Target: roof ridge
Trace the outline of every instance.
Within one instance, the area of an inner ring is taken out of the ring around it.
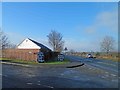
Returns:
[[[50,49],[44,45],[32,39],[28,38],[30,40],[34,43],[42,48],[43,48],[47,49],[52,50]]]

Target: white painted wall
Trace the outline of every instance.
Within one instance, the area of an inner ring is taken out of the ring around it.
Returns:
[[[18,49],[41,49],[41,47],[40,47],[27,38],[28,39],[25,39],[22,43],[17,46]]]

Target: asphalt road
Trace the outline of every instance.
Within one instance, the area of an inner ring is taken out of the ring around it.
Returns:
[[[2,88],[117,88],[118,86],[118,78],[119,78],[116,70],[115,69],[111,70],[110,68],[110,71],[104,66],[105,69],[103,69],[98,66],[95,66],[91,64],[92,62],[86,61],[84,61],[85,65],[79,67],[71,68],[65,68],[68,66],[81,64],[83,58],[76,57],[72,56],[69,56],[73,62],[63,65],[48,65],[30,66],[23,66],[13,65],[3,64],[2,67],[2,74],[1,73],[2,77]],[[97,63],[96,61],[92,61],[95,63]],[[76,60],[78,61],[75,61]]]
[[[71,55],[65,57],[69,58],[71,61],[75,62],[74,61],[85,63],[85,64],[93,66],[98,68],[103,69],[109,72],[113,73],[118,74],[118,69],[120,71],[118,67],[119,64],[117,64],[119,63],[111,60],[106,60],[91,58],[85,58],[77,56],[69,56]]]

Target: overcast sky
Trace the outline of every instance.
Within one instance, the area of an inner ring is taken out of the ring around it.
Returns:
[[[68,50],[72,49],[76,51],[99,51],[100,46],[98,45],[101,41],[106,35],[111,36],[116,40],[117,43],[118,39],[118,3],[116,2],[77,2],[75,3],[71,2],[64,3],[66,2],[57,2],[59,3],[51,2],[47,3],[46,1],[45,3],[39,2],[35,3],[31,2],[32,3],[28,2],[11,3],[7,3],[7,2],[2,4],[2,28],[9,38],[13,43],[18,44],[24,39],[26,38],[30,38],[39,42],[51,48],[48,43],[47,35],[49,34],[52,29],[53,29],[59,32],[63,35],[63,39],[65,40],[65,45],[68,49]]]

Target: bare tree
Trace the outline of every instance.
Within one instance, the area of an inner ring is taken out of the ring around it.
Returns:
[[[1,49],[5,49],[9,44],[8,38],[4,33],[4,32],[0,30],[0,43]]]
[[[109,36],[105,36],[101,43],[101,49],[102,51],[107,53],[107,54],[112,50],[114,49],[114,45],[115,41],[113,37]]]
[[[53,50],[57,52],[61,52],[63,50],[64,42],[62,39],[63,39],[63,38],[62,34],[54,30],[52,30],[49,34],[48,36],[47,34],[49,44],[53,47]]]
[[[16,45],[12,43],[9,43],[7,47],[5,48],[9,48],[14,49],[16,48]]]
[[[15,45],[11,43],[10,42],[6,34],[2,31],[1,30],[0,28],[0,49],[11,48],[15,48]]]

